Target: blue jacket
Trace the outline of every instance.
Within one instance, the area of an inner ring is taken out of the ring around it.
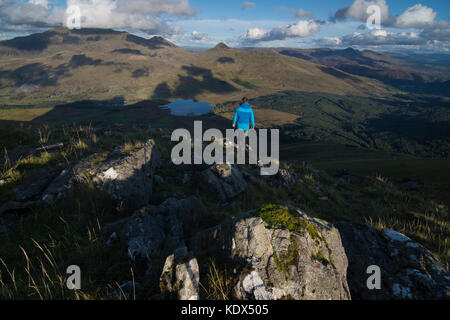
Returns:
[[[253,127],[255,127],[255,122],[254,115],[253,111],[248,103],[244,103],[236,110],[234,118],[233,125],[237,124],[237,129],[240,129],[244,131],[248,131],[250,128],[250,122]]]

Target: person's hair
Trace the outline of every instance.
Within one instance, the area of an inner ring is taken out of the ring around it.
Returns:
[[[242,99],[242,103],[248,103],[249,101],[250,100],[246,97],[245,97],[243,98]]]

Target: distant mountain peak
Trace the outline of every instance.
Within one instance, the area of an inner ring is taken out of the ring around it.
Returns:
[[[225,43],[221,42],[215,46],[214,49],[230,49],[230,47],[228,47]]]
[[[176,47],[176,45],[164,38],[160,36],[155,36],[151,38],[148,40],[154,43],[171,47]]]
[[[129,34],[128,34],[126,38],[127,41],[132,42],[139,45],[144,46],[150,49],[158,49],[164,47],[177,47],[176,45],[163,38],[159,36],[155,36],[149,39],[146,39],[135,35]]]

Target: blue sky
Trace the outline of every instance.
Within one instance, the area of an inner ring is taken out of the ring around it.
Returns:
[[[276,47],[280,46],[306,48],[317,47],[347,47],[368,48],[384,50],[393,49],[448,52],[450,47],[450,0],[341,0],[319,1],[291,0],[256,0],[244,1],[238,0],[220,1],[198,0],[25,0],[0,0],[0,40],[41,31],[60,25],[67,25],[67,6],[74,5],[81,9],[81,27],[114,28],[147,37],[154,35],[161,35],[181,46],[210,47],[219,42],[224,42],[235,47],[249,46],[262,47]],[[381,26],[377,29],[370,29],[366,27],[369,16],[366,9],[371,5],[376,5],[380,10]]]
[[[244,1],[236,0],[221,1],[199,0],[192,0],[191,3],[193,8],[198,8],[202,11],[199,15],[200,18],[207,19],[218,19],[222,17],[253,20],[272,19],[288,21],[292,21],[292,16],[286,12],[278,9],[282,7],[298,9],[302,8],[307,11],[313,12],[317,18],[328,19],[330,9],[334,12],[341,8],[351,5],[354,0],[331,0],[327,1],[319,0],[314,1],[306,0],[258,0],[248,1],[256,3],[254,8],[242,11],[241,6]],[[430,7],[437,11],[440,19],[446,19],[450,17],[450,1],[444,0],[426,0],[420,1],[402,0],[388,1],[388,4],[393,14],[399,14],[412,5],[419,3]]]

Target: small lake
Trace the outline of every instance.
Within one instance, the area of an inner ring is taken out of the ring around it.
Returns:
[[[197,102],[193,100],[179,100],[171,103],[167,105],[160,107],[165,110],[169,109],[172,115],[179,116],[197,116],[207,114],[216,107],[208,103],[204,102]]]

